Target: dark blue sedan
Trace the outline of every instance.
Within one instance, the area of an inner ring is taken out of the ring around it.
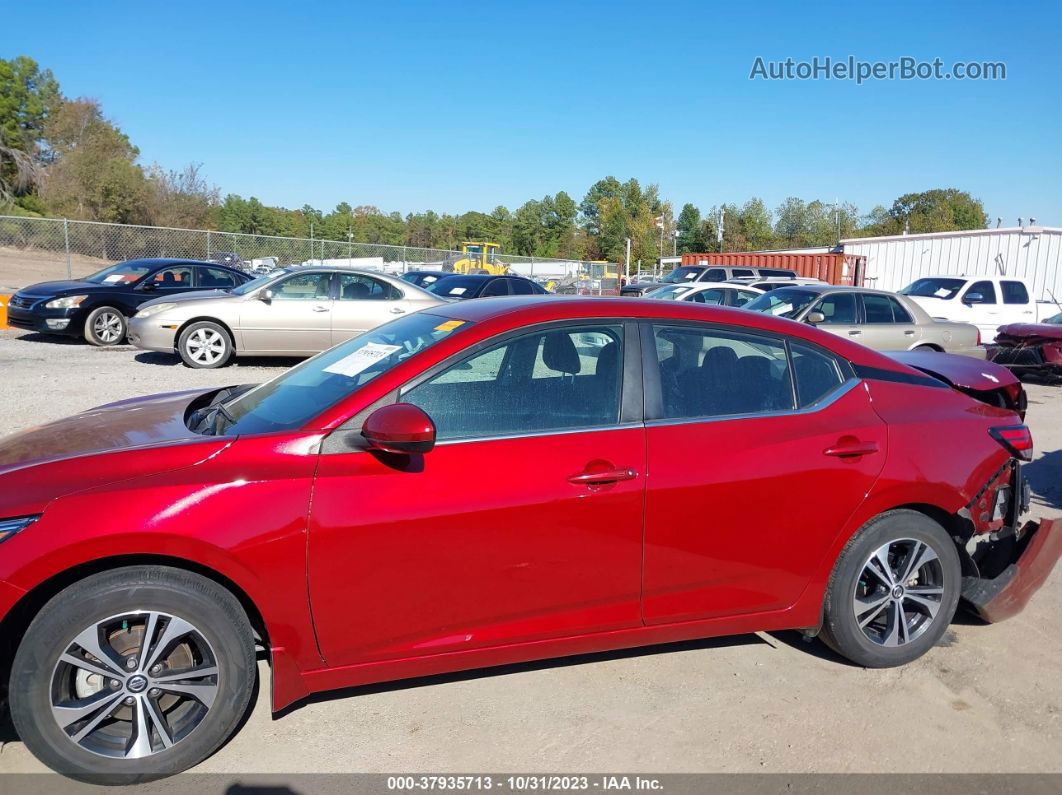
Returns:
[[[228,290],[249,281],[252,277],[247,273],[216,263],[193,260],[152,258],[126,261],[106,268],[81,280],[44,282],[21,289],[9,301],[7,323],[13,327],[49,334],[82,336],[95,346],[117,345],[125,339],[128,318],[134,315],[141,303],[168,295],[191,291]]]

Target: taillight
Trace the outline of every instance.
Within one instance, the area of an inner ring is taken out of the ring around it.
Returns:
[[[981,333],[979,328],[977,328],[977,333],[976,342],[975,344],[979,346],[982,342]]]
[[[1014,456],[1025,461],[1030,461],[1033,456],[1034,445],[1031,433],[1028,427],[1024,425],[1013,425],[1009,426],[998,426],[989,429],[989,434]]]

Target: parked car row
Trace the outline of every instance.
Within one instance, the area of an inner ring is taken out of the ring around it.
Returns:
[[[535,281],[514,275],[448,274],[437,271],[409,273],[402,277],[335,266],[291,266],[272,270],[256,279],[242,270],[212,262],[170,259],[124,261],[81,280],[36,284],[18,291],[10,300],[8,321],[13,327],[45,333],[81,336],[94,345],[107,346],[127,341],[145,350],[177,354],[192,368],[221,367],[236,356],[310,356],[401,315],[454,300],[503,295],[543,295],[548,291]]]
[[[986,359],[986,349],[982,346],[978,328],[968,323],[956,323],[934,320],[911,298],[882,291],[825,284],[818,279],[773,277],[766,279],[743,277],[720,283],[698,281],[661,286],[645,295],[651,299],[675,300],[735,307],[782,317],[817,326],[830,333],[847,337],[877,350],[888,351],[916,350],[949,352]]]
[[[1062,524],[1024,522],[1029,500],[1021,465],[1032,458],[1033,442],[1018,410],[997,396],[1022,387],[998,365],[946,354],[903,353],[913,366],[803,322],[687,302],[527,296],[453,302],[425,292],[435,303],[352,338],[260,385],[193,390],[121,401],[0,439],[0,670],[10,669],[9,705],[16,730],[31,752],[53,769],[94,784],[142,782],[178,773],[208,757],[239,728],[256,689],[258,647],[271,663],[270,697],[275,711],[320,691],[479,667],[727,634],[798,629],[863,667],[901,666],[931,650],[947,631],[960,600],[989,622],[1018,614],[1046,578],[1062,550]],[[134,323],[181,325],[181,303],[231,306],[243,334],[291,302],[338,312],[347,291],[421,289],[319,268],[295,270],[212,297],[190,296]],[[468,471],[500,472],[469,489]],[[752,302],[775,298],[794,287],[762,294]],[[406,294],[377,304],[400,307]]]

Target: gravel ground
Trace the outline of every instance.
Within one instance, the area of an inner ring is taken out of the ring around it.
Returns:
[[[961,615],[941,646],[907,668],[875,671],[847,665],[818,643],[805,643],[794,633],[760,634],[585,657],[364,688],[316,698],[272,721],[265,686],[243,731],[196,771],[219,773],[218,786],[246,773],[437,772],[1062,772],[1062,572],[1057,570],[1023,615],[993,627]],[[31,334],[0,331],[0,435],[112,400],[154,392],[259,381],[281,371],[291,361],[257,360],[218,371],[191,371],[169,357],[122,348],[101,351],[79,343],[53,343]],[[1030,385],[1029,422],[1037,442],[1037,460],[1027,469],[1034,489],[1034,516],[1062,516],[1062,388]],[[0,728],[0,772],[25,772],[42,770],[7,726]]]

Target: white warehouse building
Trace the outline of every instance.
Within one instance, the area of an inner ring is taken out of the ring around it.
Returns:
[[[841,241],[844,253],[865,257],[864,285],[895,292],[920,277],[939,275],[1007,275],[1026,279],[1038,300],[1051,300],[1052,294],[1062,302],[1062,228],[1026,226],[1020,227],[847,239]]]

